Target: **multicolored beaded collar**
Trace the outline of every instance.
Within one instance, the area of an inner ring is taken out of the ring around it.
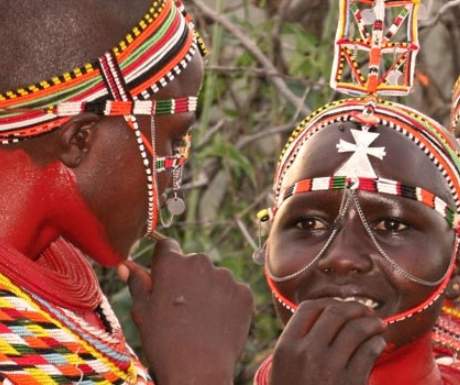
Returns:
[[[180,0],[155,0],[144,17],[126,36],[118,45],[93,62],[51,79],[26,87],[0,94],[0,144],[7,144],[47,133],[63,125],[74,116],[84,112],[91,112],[106,116],[123,116],[128,125],[134,132],[146,173],[148,193],[148,234],[152,234],[157,225],[159,213],[159,203],[156,173],[168,170],[175,172],[183,166],[189,153],[189,135],[184,138],[185,145],[178,148],[175,154],[169,157],[157,157],[155,149],[155,132],[154,117],[158,115],[183,113],[197,111],[197,96],[186,96],[181,98],[168,100],[151,100],[156,93],[170,82],[186,68],[198,50],[205,54],[205,46],[194,27],[191,19]],[[137,114],[151,116],[151,141],[142,133],[136,118]]]
[[[421,304],[400,314],[396,314],[386,320],[387,324],[397,322],[423,311],[437,301],[445,289],[454,269],[460,238],[460,157],[456,141],[444,127],[428,117],[406,106],[379,99],[384,95],[402,95],[408,93],[413,83],[415,59],[418,51],[417,20],[418,0],[399,1],[387,0],[341,0],[339,25],[337,33],[335,58],[331,84],[334,89],[353,95],[364,95],[360,98],[336,101],[320,108],[309,116],[295,129],[283,151],[276,171],[274,184],[275,206],[259,213],[259,219],[264,221],[273,219],[282,204],[292,195],[314,191],[337,190],[361,190],[410,198],[430,207],[442,215],[456,232],[456,240],[449,267],[441,279],[431,282],[415,277],[397,265],[379,244],[367,223],[356,196],[352,194],[352,203],[360,213],[361,220],[380,255],[405,277],[420,284],[434,287],[432,294]],[[388,156],[386,147],[370,147],[371,143],[378,138],[381,130],[394,130],[408,139],[433,162],[447,182],[454,202],[454,207],[450,207],[443,201],[422,187],[407,186],[403,181],[394,181],[378,177],[368,157],[373,157],[383,161]],[[284,179],[306,142],[330,127],[345,122],[352,122],[361,129],[350,130],[356,143],[350,143],[342,138],[337,145],[337,153],[351,153],[350,158],[331,176],[299,181],[292,186],[285,186]],[[314,261],[298,271],[284,277],[274,276],[266,262],[265,269],[268,283],[276,299],[290,311],[295,311],[298,305],[282,295],[276,283],[298,277],[326,252],[329,244],[334,241],[334,231]]]

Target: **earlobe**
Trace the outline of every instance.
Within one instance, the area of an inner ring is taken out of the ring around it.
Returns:
[[[60,159],[67,167],[74,168],[79,166],[91,148],[92,143],[97,125],[101,118],[95,114],[83,113],[70,120],[69,122],[65,123],[60,131],[61,150]]]
[[[448,299],[453,300],[460,298],[460,275],[458,275],[459,271],[456,271],[456,273],[451,279],[446,290],[445,294]]]

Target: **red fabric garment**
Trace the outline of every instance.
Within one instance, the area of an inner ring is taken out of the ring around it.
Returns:
[[[438,365],[435,360],[431,335],[429,334],[391,353],[385,353],[377,363],[372,373],[368,385],[460,385],[460,370],[454,366]],[[267,385],[272,363],[272,357],[270,356],[262,363],[255,376],[254,381],[254,385]]]

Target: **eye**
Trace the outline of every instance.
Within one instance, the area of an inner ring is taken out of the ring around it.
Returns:
[[[380,221],[375,225],[374,229],[378,231],[390,232],[394,233],[398,233],[408,229],[410,227],[409,226],[401,221],[396,219],[391,218],[389,219],[385,219]]]
[[[317,218],[312,217],[308,217],[306,218],[302,218],[296,221],[295,226],[297,228],[301,230],[313,231],[317,231],[326,230],[327,228],[327,224],[323,221]]]

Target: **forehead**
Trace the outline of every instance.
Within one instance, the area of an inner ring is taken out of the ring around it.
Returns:
[[[371,130],[380,134],[370,147],[384,147],[386,154],[382,160],[372,156],[368,157],[373,168],[378,177],[392,179],[414,187],[421,187],[432,192],[447,202],[453,203],[447,184],[441,173],[429,158],[417,145],[401,134],[388,127],[379,127]],[[329,126],[319,132],[303,145],[296,159],[287,172],[283,181],[283,189],[303,179],[329,176],[333,176],[336,172],[353,154],[352,152],[338,153],[337,144],[342,140],[354,144],[355,140],[352,135],[351,129],[361,129],[355,123],[338,123]]]

